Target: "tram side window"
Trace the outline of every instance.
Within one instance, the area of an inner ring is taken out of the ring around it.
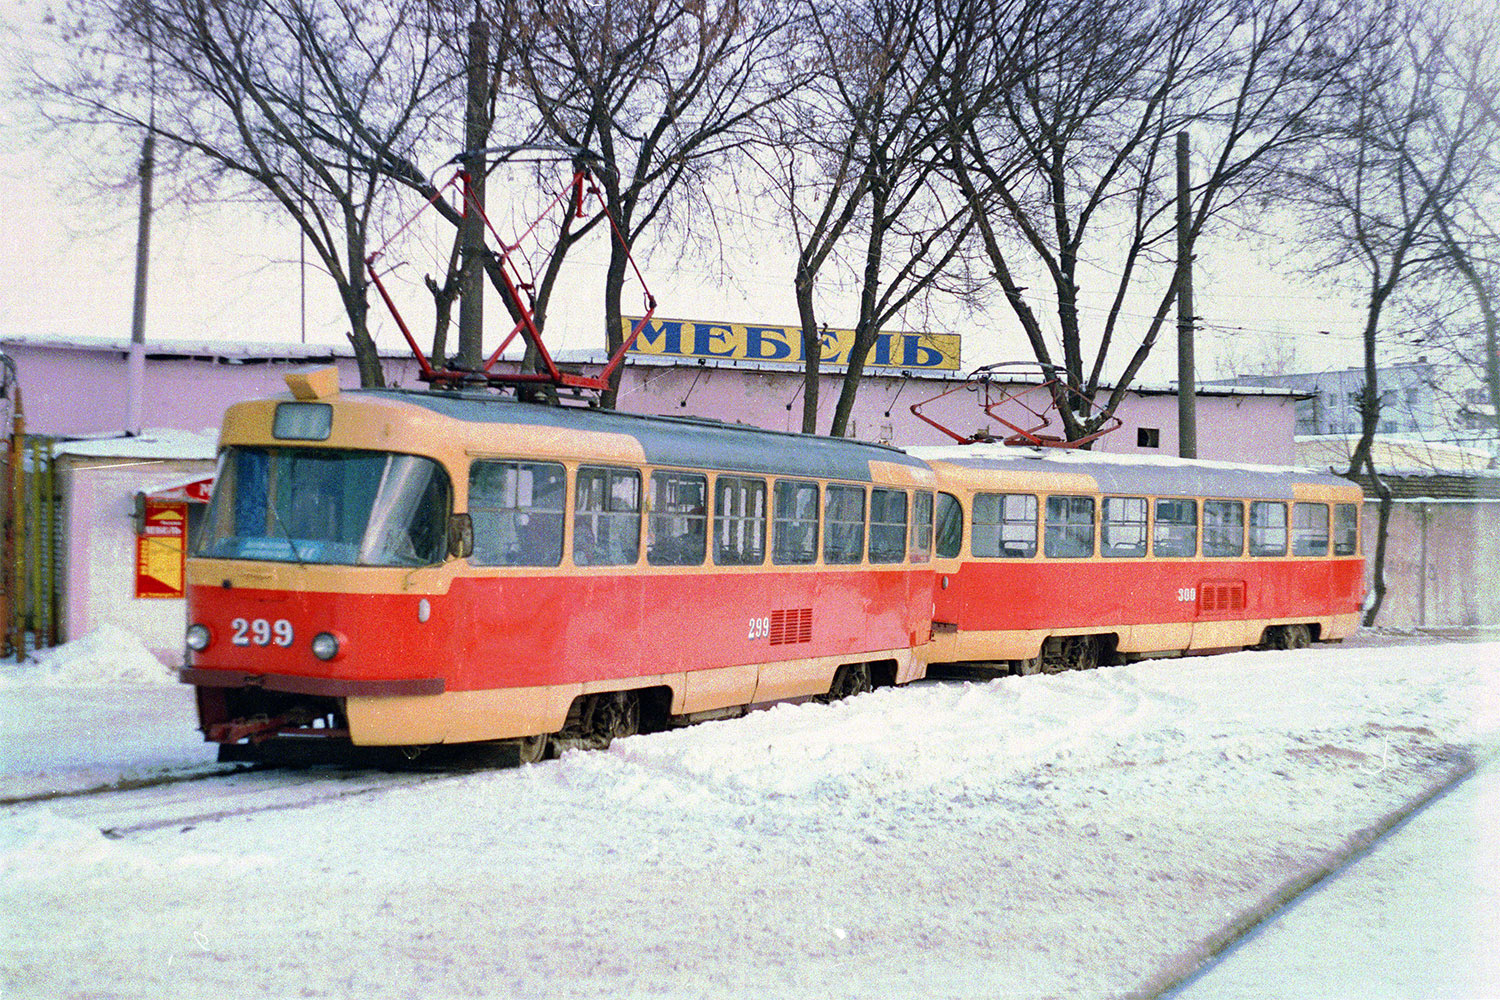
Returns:
[[[1358,550],[1358,506],[1353,504],[1337,504],[1334,508],[1334,520],[1333,551],[1336,556],[1347,556],[1356,554]]]
[[[573,558],[576,565],[633,565],[637,561],[640,533],[640,474],[634,470],[587,466],[578,468],[574,520]]]
[[[651,565],[701,565],[705,559],[707,514],[707,479],[701,474],[657,471],[652,474],[650,482],[650,511],[647,558]]]
[[[1187,558],[1195,555],[1197,548],[1197,504],[1196,500],[1176,499],[1157,499],[1155,503],[1155,526],[1153,538],[1153,552],[1156,557],[1177,558]]]
[[[1122,497],[1110,496],[1103,499],[1101,526],[1101,555],[1112,558],[1131,558],[1144,557],[1146,552],[1147,524],[1147,499],[1140,497]]]
[[[1030,558],[1036,555],[1038,500],[1033,494],[989,494],[975,494],[973,503],[972,548],[974,557]]]
[[[561,561],[566,479],[565,469],[560,464],[482,460],[471,464],[469,487],[469,510],[474,532],[473,564],[480,565],[521,566],[556,566]]]
[[[864,553],[865,507],[865,490],[861,487],[831,484],[826,489],[824,503],[824,562],[831,565],[861,563]]]
[[[1327,504],[1300,502],[1294,504],[1292,514],[1292,551],[1295,556],[1327,556],[1329,549],[1329,509]]]
[[[788,480],[776,480],[774,490],[773,535],[773,563],[798,565],[815,563],[817,558],[819,509],[818,484],[811,482]]]
[[[715,487],[716,495],[714,529],[714,562],[720,565],[758,565],[763,562],[765,550],[766,484],[763,479],[726,476],[718,476]]]
[[[1093,497],[1075,496],[1048,496],[1046,506],[1045,555],[1050,558],[1087,558],[1094,554],[1094,515],[1095,503]]]
[[[869,556],[871,563],[892,563],[904,561],[906,552],[907,518],[907,494],[903,491],[873,488],[871,494]]]
[[[932,553],[933,531],[933,493],[926,491],[918,491],[913,496],[913,506],[909,542],[910,558],[913,563],[924,563],[930,561]]]
[[[1263,501],[1253,501],[1250,507],[1249,547],[1251,556],[1285,556],[1287,549],[1287,505],[1281,502]]]
[[[1240,557],[1244,550],[1244,505],[1238,501],[1206,500],[1204,504],[1203,553],[1205,557]]]
[[[961,552],[963,536],[963,510],[960,501],[953,495],[946,493],[940,493],[936,495],[935,514],[935,531],[936,555],[941,558],[957,558]]]

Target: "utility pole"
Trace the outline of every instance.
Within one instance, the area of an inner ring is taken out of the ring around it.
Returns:
[[[143,142],[139,173],[139,205],[131,341],[127,365],[127,420],[126,433],[137,436],[142,432],[144,404],[145,330],[150,231],[153,195],[154,157],[154,132],[148,128]]]
[[[1178,419],[1179,457],[1197,458],[1196,393],[1194,346],[1194,329],[1195,321],[1193,301],[1191,214],[1191,184],[1189,166],[1189,133],[1182,130],[1176,137],[1177,210],[1176,227],[1179,280],[1177,290],[1178,336]]]
[[[465,202],[461,226],[461,251],[462,273],[458,321],[459,347],[457,367],[475,372],[482,366],[483,305],[485,237],[483,215],[486,164],[483,152],[488,135],[486,92],[489,32],[476,3],[475,17],[468,27],[467,97],[465,121],[465,157],[463,162]]]

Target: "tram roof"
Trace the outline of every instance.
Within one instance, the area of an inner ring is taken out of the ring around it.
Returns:
[[[927,463],[898,448],[873,443],[772,430],[693,417],[651,416],[591,408],[529,404],[504,396],[386,389],[347,391],[344,396],[378,396],[422,407],[452,419],[471,423],[520,425],[551,429],[626,435],[639,442],[649,464],[657,465],[870,481],[872,461],[924,469]]]
[[[1167,456],[1125,455],[1056,448],[1021,447],[996,444],[913,447],[908,452],[929,462],[945,462],[965,469],[1003,471],[1024,475],[1030,473],[1075,473],[1093,477],[1102,493],[1130,493],[1163,496],[1212,496],[1278,499],[1291,499],[1294,485],[1358,487],[1348,479],[1310,469],[1184,459]]]

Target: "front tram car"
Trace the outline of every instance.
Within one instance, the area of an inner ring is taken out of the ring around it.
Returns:
[[[226,758],[253,757],[274,746],[317,739],[370,747],[514,740],[524,761],[559,745],[601,745],[641,728],[735,713],[762,702],[852,693],[876,683],[905,683],[923,669],[913,650],[928,639],[932,604],[932,473],[927,464],[892,448],[722,424],[523,403],[493,395],[385,390],[339,392],[334,370],[287,377],[293,395],[234,405],[225,416],[213,499],[188,567],[188,659],[181,678],[196,688],[201,729]]]

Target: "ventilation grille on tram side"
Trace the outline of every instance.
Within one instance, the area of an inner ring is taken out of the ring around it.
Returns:
[[[1232,582],[1204,582],[1199,589],[1200,611],[1206,613],[1221,613],[1242,611],[1245,607],[1245,585],[1241,580]]]
[[[806,643],[812,641],[812,608],[772,610],[770,618],[769,641],[771,645]]]

